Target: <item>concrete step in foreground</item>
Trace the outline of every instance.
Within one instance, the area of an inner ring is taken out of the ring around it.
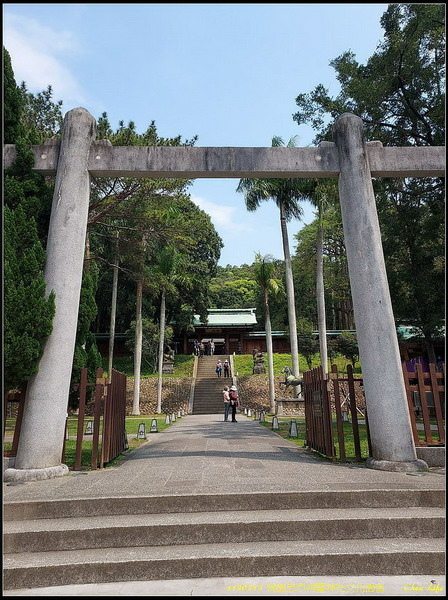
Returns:
[[[4,589],[12,589],[84,583],[232,576],[253,577],[283,575],[395,575],[442,574],[444,570],[444,490],[367,490],[351,492],[313,492],[226,494],[83,499],[42,502],[11,502],[5,504],[4,525]]]
[[[345,539],[370,539],[378,537],[379,530],[383,538],[439,538],[444,536],[445,514],[442,508],[408,508],[404,515],[402,508],[384,509],[380,512],[374,509],[318,509],[314,511],[307,509],[271,511],[239,511],[215,513],[187,513],[164,515],[136,515],[51,519],[10,522],[4,525],[4,553],[40,552],[73,549],[122,547],[131,546],[157,546],[222,542],[237,543],[259,540],[272,541],[326,539],[330,540]]]
[[[177,579],[183,578],[284,576],[375,575],[439,575],[444,573],[444,544],[442,539],[390,539],[370,540],[303,541],[228,543],[140,547],[56,552],[28,553],[5,557],[4,585],[5,589],[88,583],[103,583],[113,581],[125,581]]]

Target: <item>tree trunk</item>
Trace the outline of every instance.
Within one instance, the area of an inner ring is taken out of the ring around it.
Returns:
[[[324,379],[327,379],[328,365],[326,329],[325,299],[324,290],[323,263],[323,230],[321,225],[319,224],[317,238],[317,254],[316,277],[317,310],[318,314],[318,322],[319,340],[321,364],[323,369]]]
[[[90,237],[88,229],[86,232],[85,247],[85,251],[83,267],[83,274],[87,273],[89,272],[90,252]]]
[[[161,407],[162,401],[162,383],[163,361],[164,338],[165,334],[165,292],[162,292],[161,304],[160,311],[160,326],[159,345],[158,368],[158,375],[157,398],[157,409],[156,411],[159,415],[162,411]]]
[[[437,362],[437,360],[434,347],[433,341],[430,335],[426,334],[425,335],[425,340],[427,351],[428,359],[429,363],[434,363],[434,366]]]
[[[331,294],[331,298],[332,304],[331,302],[332,321],[332,329],[335,330],[337,329],[336,324],[336,315],[335,304],[334,293],[332,289]]]
[[[269,392],[269,396],[270,412],[275,414],[275,385],[274,378],[273,355],[272,330],[271,327],[270,312],[268,298],[268,292],[265,291],[265,319],[266,337],[266,341],[268,357],[268,372]]]
[[[111,311],[110,326],[109,345],[108,368],[108,375],[109,383],[111,382],[113,365],[113,356],[114,344],[115,328],[116,314],[117,298],[118,276],[118,233],[117,231],[116,240],[116,246],[115,263],[113,267],[113,283],[112,292]]]
[[[288,310],[288,318],[290,334],[291,357],[293,373],[296,378],[300,377],[299,360],[297,334],[297,327],[295,307],[294,286],[293,282],[292,269],[286,221],[283,204],[280,202],[280,214],[282,238],[285,262],[286,278],[286,286]],[[299,396],[298,386],[297,386],[294,393]]]
[[[142,280],[137,280],[136,307],[136,319],[135,336],[134,359],[134,383],[133,400],[132,415],[140,415],[139,401],[140,395],[141,357],[142,359]]]

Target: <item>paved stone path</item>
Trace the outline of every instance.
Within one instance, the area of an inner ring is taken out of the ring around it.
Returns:
[[[117,466],[96,471],[79,473],[73,472],[65,477],[16,485],[4,485],[4,502],[69,498],[110,497],[133,495],[161,495],[320,490],[391,489],[443,489],[445,481],[442,469],[435,469],[428,473],[413,475],[368,469],[354,465],[338,465],[322,459],[288,441],[244,415],[238,415],[238,423],[224,422],[222,415],[187,415],[162,432],[148,435],[148,442],[132,453]]]
[[[336,465],[317,457],[243,415],[238,415],[238,423],[223,422],[223,415],[189,415],[179,420],[169,428],[156,434],[148,434],[149,441],[131,454],[116,467],[79,474],[73,472],[57,479],[4,486],[4,502],[99,497],[176,495],[283,491],[393,489],[443,489],[445,484],[444,469],[434,469],[429,473],[414,475],[377,471],[358,466]],[[284,577],[228,578],[123,582],[63,586],[3,591],[4,596],[151,596],[246,596],[253,593],[258,596],[291,595],[320,596],[324,595],[364,595],[368,583],[381,595],[410,596],[439,596],[445,593],[445,578],[429,575],[412,577]],[[247,585],[258,586],[257,591],[248,592]],[[435,584],[444,591],[431,591]],[[328,586],[327,594],[322,591],[322,585]],[[337,594],[333,590],[335,585],[340,586]],[[414,586],[411,593],[408,586]]]

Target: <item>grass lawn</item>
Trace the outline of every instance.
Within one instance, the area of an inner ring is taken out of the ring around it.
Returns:
[[[303,448],[305,443],[305,421],[304,417],[293,417],[279,417],[279,429],[274,431],[282,437],[294,443],[298,446]],[[350,423],[344,423],[344,438],[347,463],[355,461],[355,452],[352,429]],[[363,460],[369,457],[366,430],[365,425],[360,424],[359,429],[361,452],[361,456]],[[333,421],[333,442],[336,449],[336,456],[339,457],[339,446],[337,438],[337,432],[336,423]],[[290,437],[289,434],[290,421],[295,420],[297,424],[298,437]],[[267,428],[272,429],[272,416],[268,416],[266,422],[261,424]],[[319,453],[315,452],[316,455],[324,456]]]
[[[141,416],[126,416],[126,431],[128,435],[135,435],[135,438],[128,438],[129,449],[106,465],[106,467],[116,466],[131,451],[154,438],[158,433],[150,433],[151,424],[153,419],[157,420],[158,431],[160,432],[172,426],[165,423],[166,415],[143,415]],[[84,469],[90,470],[91,466],[91,459],[93,442],[92,441],[92,435],[88,434],[83,437],[81,464]],[[76,439],[68,439],[65,445],[65,458],[64,462],[70,469],[74,466],[76,446]],[[68,431],[70,436],[76,436],[77,432],[77,418],[68,418]],[[7,419],[6,426],[6,436],[11,437],[14,431],[15,418]],[[146,429],[147,440],[141,439],[136,439],[139,425],[141,423],[145,423]],[[4,442],[4,450],[11,450],[12,442]],[[93,417],[85,417],[84,428],[85,431],[87,421],[93,421]],[[100,433],[102,429],[102,418],[100,424]]]
[[[157,419],[157,426],[159,433],[172,425],[165,423],[166,415],[143,415],[141,416],[126,416],[126,435],[135,435],[135,438],[128,438],[129,449],[108,463],[106,467],[116,466],[119,462],[133,450],[152,439],[158,433],[150,433],[151,424],[153,419]],[[81,463],[83,467],[90,469],[92,448],[92,442],[84,437]],[[69,468],[73,467],[75,458],[76,440],[66,440],[66,450],[65,463]],[[141,423],[145,423],[147,439],[137,439],[138,428]],[[73,423],[73,435],[76,435],[76,419],[72,419]],[[69,435],[72,433],[69,424]]]
[[[235,372],[240,376],[253,375],[253,359],[252,355],[235,355],[233,358]],[[274,376],[284,377],[282,371],[285,366],[291,366],[291,355],[274,353],[273,357],[274,369]],[[346,373],[346,365],[351,362],[342,356],[338,356],[332,363],[337,365],[340,373]],[[310,369],[309,368],[307,363],[303,356],[299,356],[299,365],[301,373]],[[312,369],[320,365],[320,360],[319,353],[313,356]],[[361,374],[361,367],[360,363],[355,363],[354,374]],[[267,368],[267,357],[265,353],[265,365]]]
[[[173,375],[164,374],[163,377],[184,377],[189,378],[193,376],[194,356],[192,355],[175,355],[174,366],[174,371]],[[124,356],[120,357],[115,357],[113,363],[113,368],[129,377],[134,377],[134,361],[133,356]],[[141,370],[141,377],[158,377],[157,373],[150,372],[149,367],[144,361],[142,361]],[[105,371],[106,375],[107,377],[107,371]]]

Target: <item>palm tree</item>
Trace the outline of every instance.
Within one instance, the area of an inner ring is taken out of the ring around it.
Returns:
[[[132,415],[140,415],[140,388],[141,370],[142,348],[143,337],[142,324],[142,308],[144,280],[144,266],[146,258],[147,242],[148,235],[143,233],[140,241],[137,245],[135,251],[139,267],[136,279],[136,317],[135,332],[134,355],[134,381],[133,400]]]
[[[134,356],[134,381],[133,398],[132,415],[140,415],[140,388],[141,368],[142,346],[142,307],[143,285],[142,279],[138,279],[136,283],[136,318],[135,333]]]
[[[301,218],[303,210],[298,202],[307,199],[300,186],[300,179],[289,178],[275,179],[263,179],[241,179],[236,191],[244,193],[246,206],[249,211],[255,211],[263,201],[274,200],[280,211],[280,219],[286,274],[286,286],[292,367],[293,373],[296,377],[300,377],[295,304],[294,289],[288,235],[286,223],[293,218]],[[275,135],[272,139],[272,147],[284,146],[283,139]],[[296,147],[296,135],[289,140],[287,147]]]
[[[327,350],[325,296],[323,268],[324,217],[325,211],[329,204],[338,199],[337,190],[332,180],[301,179],[299,183],[302,192],[317,210],[317,223],[318,227],[316,241],[316,291],[318,322],[319,343],[321,363],[324,373],[324,378],[326,378],[328,370],[328,354]]]
[[[265,312],[265,321],[266,341],[268,357],[269,394],[270,412],[275,413],[275,398],[274,379],[272,335],[269,302],[269,293],[277,294],[279,290],[279,284],[273,277],[275,270],[275,266],[273,257],[269,255],[262,256],[257,252],[255,261],[254,276],[255,280],[262,290]]]
[[[110,384],[112,375],[115,331],[118,283],[118,272],[119,256],[118,252],[119,234],[118,229],[115,233],[115,248],[114,257],[113,274],[112,293],[111,308],[110,327],[109,342],[108,365],[108,378]]]
[[[161,293],[160,306],[160,319],[158,363],[157,407],[156,411],[159,415],[162,410],[161,406],[162,400],[162,382],[163,360],[165,340],[166,300],[168,295],[176,294],[176,284],[181,284],[188,287],[191,285],[192,278],[186,276],[181,266],[181,256],[173,245],[167,245],[160,250],[157,254],[156,263],[151,270],[154,279],[153,283],[157,285]]]
[[[328,367],[327,335],[326,322],[325,297],[323,265],[324,220],[325,211],[328,207],[330,203],[338,201],[338,191],[334,181],[330,181],[319,181],[310,197],[311,202],[317,207],[318,215],[317,251],[316,260],[316,289],[318,320],[319,341],[321,361],[325,378],[327,377]]]

